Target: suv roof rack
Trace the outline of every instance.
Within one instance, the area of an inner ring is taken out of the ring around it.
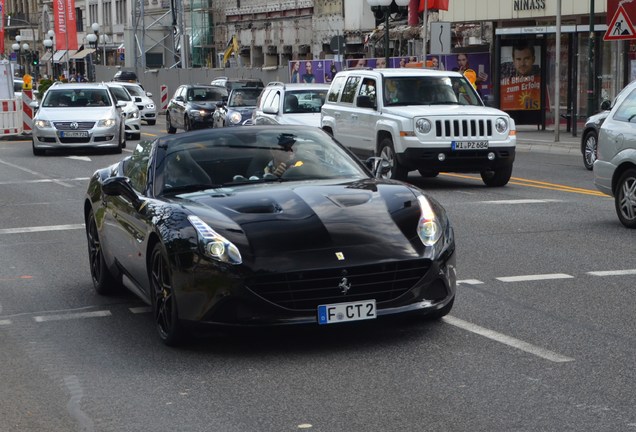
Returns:
[[[285,86],[285,83],[284,83],[280,81],[270,81],[272,82],[268,82],[267,86],[272,86],[276,85]]]

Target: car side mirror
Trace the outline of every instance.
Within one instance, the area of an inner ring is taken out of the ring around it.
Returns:
[[[146,96],[148,97],[152,97],[152,93],[150,92],[146,92]]]
[[[120,176],[112,177],[105,180],[102,184],[102,190],[105,195],[110,196],[122,196],[126,198],[137,208],[140,206],[141,201],[132,186],[128,177]]]
[[[278,115],[278,110],[276,107],[272,106],[266,106],[264,107],[263,108],[263,113],[276,115],[277,113]]]
[[[175,101],[182,102],[184,102],[184,97],[180,95],[181,96],[177,96],[175,99]]]
[[[604,100],[601,104],[601,110],[606,111],[611,109],[611,101],[609,100]]]
[[[118,100],[120,101],[117,101],[116,105],[118,108],[122,108],[126,106],[127,104],[127,102],[122,100]]]

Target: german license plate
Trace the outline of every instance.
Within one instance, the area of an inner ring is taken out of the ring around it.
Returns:
[[[65,138],[86,138],[89,136],[88,131],[61,131],[60,133],[60,137]]]
[[[376,319],[376,304],[375,300],[365,300],[367,301],[352,302],[323,305],[318,306],[318,321],[321,325],[372,319]]]
[[[452,141],[451,146],[451,150],[473,150],[488,149],[489,145],[488,141]]]

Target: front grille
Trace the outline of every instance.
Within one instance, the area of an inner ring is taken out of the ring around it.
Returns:
[[[67,144],[85,144],[90,142],[90,137],[80,138],[64,138],[60,137],[59,139],[60,143]]]
[[[279,274],[269,274],[256,276],[247,280],[246,285],[251,291],[272,303],[291,310],[314,310],[318,305],[362,300],[375,299],[377,303],[385,302],[393,300],[410,290],[427,272],[430,266],[430,260],[412,260],[352,267],[294,272]],[[348,292],[344,295],[339,285],[345,277],[350,285]]]
[[[54,125],[56,129],[61,130],[89,130],[93,128],[95,124],[95,122],[90,121],[87,121],[83,122],[76,122],[78,126],[77,128],[71,128],[70,124],[74,122],[54,122]]]
[[[447,138],[451,139],[456,138],[486,139],[492,136],[493,130],[492,121],[489,119],[450,119],[446,120],[435,120],[435,133],[437,138]]]

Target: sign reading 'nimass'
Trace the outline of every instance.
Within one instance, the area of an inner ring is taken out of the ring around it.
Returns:
[[[514,11],[532,10],[536,10],[545,9],[545,0],[514,0],[513,7]]]

